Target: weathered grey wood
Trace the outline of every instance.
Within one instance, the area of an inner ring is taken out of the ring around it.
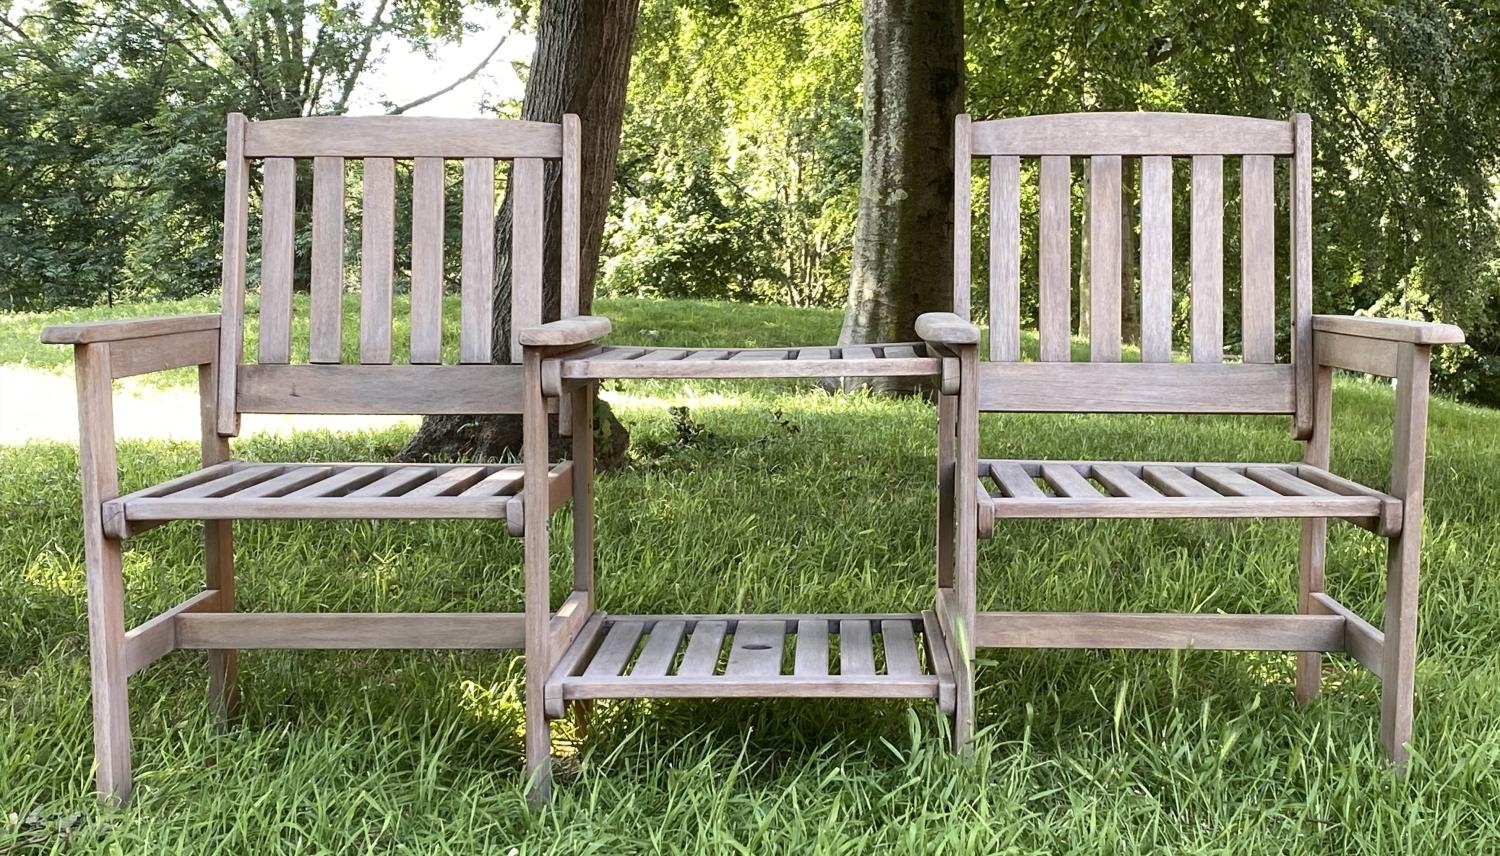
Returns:
[[[1305,465],[1297,467],[1297,474],[1301,479],[1337,494],[1348,496],[1362,496],[1374,498],[1381,503],[1381,513],[1375,530],[1376,534],[1386,537],[1393,537],[1401,531],[1403,523],[1403,501],[1389,495],[1337,475],[1315,466]],[[1305,456],[1303,460],[1309,460],[1312,456]],[[1323,380],[1320,372],[1319,383]],[[1319,402],[1318,407],[1324,406]]]
[[[1197,480],[1206,484],[1223,495],[1230,496],[1259,497],[1276,497],[1282,495],[1260,483],[1228,468],[1215,466],[1201,466],[1196,468],[1195,475]]]
[[[363,163],[364,183],[361,266],[360,361],[365,364],[389,364],[392,357],[392,306],[394,231],[394,161],[386,158],[366,158]]]
[[[231,614],[200,612],[180,615],[175,621],[176,645],[183,649],[409,649],[516,649],[524,644],[522,616],[514,613],[246,613]]]
[[[583,626],[575,635],[571,644],[560,655],[554,665],[549,681],[549,715],[556,719],[563,715],[560,701],[560,692],[556,697],[559,701],[555,706],[551,702],[554,688],[561,689],[556,685],[559,678],[578,675],[586,666],[602,638],[602,630],[607,617],[603,612],[593,612],[587,619]]]
[[[971,317],[971,292],[972,288],[971,243],[972,178],[970,116],[961,113],[955,117],[953,143],[954,147],[953,204],[954,231],[953,256],[954,292],[952,305],[955,313],[966,319]]]
[[[488,364],[459,366],[397,365],[326,366],[241,366],[238,376],[240,412],[253,413],[383,414],[477,414],[517,412],[521,379],[518,367]]]
[[[596,652],[582,674],[587,677],[608,676],[617,676],[621,674],[632,658],[644,630],[644,625],[641,621],[615,619],[610,625]]]
[[[345,256],[344,237],[345,165],[341,157],[314,157],[314,183],[313,187],[309,363],[338,363],[341,359],[341,330]]]
[[[573,567],[575,589],[587,593],[589,608],[593,609],[595,552],[594,547],[594,490],[595,468],[594,401],[597,394],[597,385],[589,384],[576,391],[571,415],[573,465],[571,469],[573,504]]]
[[[444,247],[445,166],[441,158],[417,158],[413,165],[413,174],[410,345],[410,362],[414,364],[434,364],[442,362],[443,267]]]
[[[219,342],[219,332],[214,330],[166,334],[148,338],[125,339],[111,343],[109,349],[110,375],[115,379],[166,370],[212,363],[216,359]]]
[[[875,665],[871,625],[867,620],[856,619],[840,621],[840,673],[844,676],[861,677],[875,674]]]
[[[1396,377],[1400,343],[1391,341],[1326,332],[1316,332],[1313,339],[1318,366],[1327,366],[1386,377]]]
[[[531,800],[540,801],[547,799],[551,781],[551,733],[545,710],[546,688],[553,660],[548,634],[550,603],[550,535],[547,503],[533,502],[524,506],[523,567],[525,618],[525,770]],[[546,402],[542,394],[541,354],[532,348],[523,353],[522,422],[522,455],[524,484],[535,486],[545,484],[550,470],[550,446]],[[487,347],[491,338],[487,331],[484,339]],[[486,297],[486,316],[491,303]],[[492,196],[493,176],[488,186]],[[466,218],[471,213],[466,202]]]
[[[464,159],[463,173],[462,252],[460,330],[460,363],[490,363],[493,334],[494,228],[494,162],[491,158],[474,157]]]
[[[695,623],[689,642],[678,669],[677,675],[684,677],[702,677],[714,675],[717,670],[724,639],[728,628],[727,622],[720,620],[700,620]]]
[[[606,318],[594,316],[580,316],[562,319],[544,324],[538,323],[520,327],[518,337],[521,344],[527,346],[559,347],[584,344],[608,335],[612,331],[611,322]]]
[[[1257,155],[1245,157],[1242,162],[1241,215],[1242,326],[1243,360],[1247,363],[1275,363],[1275,307],[1274,274],[1275,252],[1274,219],[1274,157]]]
[[[230,113],[227,119],[226,138],[224,229],[222,250],[220,350],[216,368],[217,375],[216,428],[219,435],[232,436],[238,432],[239,422],[235,407],[236,379],[235,372],[242,359],[248,228],[248,165],[244,155],[244,143],[247,121],[242,113]]]
[[[421,465],[396,467],[387,474],[373,482],[349,493],[347,497],[355,499],[397,496],[404,494],[415,485],[422,483],[435,476],[437,471],[433,467]]]
[[[686,356],[686,360],[695,362],[702,361],[714,361],[727,360],[729,356],[729,351],[725,350],[709,349],[692,351]]]
[[[523,157],[557,158],[562,155],[562,133],[559,124],[499,119],[459,119],[403,116],[379,117],[324,116],[252,122],[245,135],[244,154],[248,157],[300,156],[383,157],[397,158],[440,157],[454,158],[485,157],[494,158]]]
[[[1318,590],[1310,595],[1311,612],[1338,616],[1344,619],[1344,650],[1378,678],[1382,676],[1384,634],[1325,593]]]
[[[523,482],[523,468],[512,466],[502,468],[488,475],[482,480],[461,492],[460,496],[470,498],[512,495],[518,491]]]
[[[1120,364],[1096,363],[1061,364],[1020,362],[1016,363],[987,363],[980,366],[979,409],[1006,412],[1074,412],[1288,414],[1295,410],[1295,369],[1286,365],[1124,363]]]
[[[242,467],[211,481],[205,482],[173,492],[167,498],[177,500],[219,497],[225,495],[279,475],[286,468],[282,465],[262,464]]]
[[[284,495],[290,499],[320,498],[341,496],[375,481],[384,475],[386,467],[378,465],[367,465],[347,468],[316,482],[289,492]]]
[[[1119,155],[1092,156],[1089,184],[1090,226],[1090,314],[1089,325],[1091,360],[1098,362],[1119,362],[1121,349],[1121,278],[1122,274],[1121,197],[1122,166]]]
[[[1197,497],[1215,499],[1221,496],[1209,487],[1197,481],[1179,468],[1153,465],[1142,468],[1142,479],[1165,495],[1175,497]]]
[[[1007,497],[1045,499],[1045,494],[1025,472],[1018,466],[1011,464],[997,464],[990,467],[992,477],[999,484]]]
[[[259,361],[263,363],[288,363],[290,354],[290,320],[295,224],[295,162],[289,158],[268,158],[263,166],[261,279],[259,310]]]
[[[1043,157],[1040,162],[1039,179],[1039,272],[1040,292],[1039,317],[1040,360],[1064,362],[1070,360],[1071,332],[1071,219],[1070,160],[1066,157]]]
[[[132,782],[127,690],[128,669],[125,650],[124,599],[120,542],[107,537],[103,529],[102,502],[118,495],[117,466],[115,447],[108,342],[74,347],[80,440],[79,451],[82,492],[82,514],[93,709],[96,784],[101,801],[117,805],[129,797]]]
[[[1013,155],[1233,155],[1256,154],[1287,155],[1292,153],[1292,131],[1288,122],[1245,117],[1173,113],[1127,112],[1095,112],[1058,115],[1028,116],[971,123],[974,156]]]
[[[486,468],[482,466],[461,466],[449,469],[432,479],[408,491],[405,496],[412,499],[430,497],[456,496],[477,483],[486,475]]]
[[[725,678],[759,677],[780,675],[782,654],[785,637],[785,627],[782,622],[761,620],[741,620],[735,628],[724,673]]]
[[[948,658],[947,642],[943,637],[936,613],[932,609],[922,612],[923,627],[925,636],[924,648],[927,654],[931,674],[938,680],[938,707],[945,714],[951,716],[956,712],[956,689],[954,673]]]
[[[1137,475],[1119,464],[1102,463],[1092,467],[1092,475],[1116,497],[1151,500],[1158,500],[1163,498],[1162,494],[1148,484]]]
[[[1380,737],[1390,759],[1400,767],[1410,755],[1415,684],[1415,667],[1418,624],[1418,591],[1425,473],[1430,347],[1403,342],[1398,368],[1392,459],[1391,494],[1404,502],[1404,519],[1401,533],[1388,541],[1381,676],[1382,680]]]
[[[528,158],[514,160],[510,191],[513,209],[511,261],[512,265],[512,281],[511,292],[512,310],[511,327],[512,333],[511,352],[513,361],[519,361],[521,345],[520,330],[537,326],[542,322],[542,293],[544,224],[543,161]]]
[[[124,341],[219,329],[221,325],[221,315],[216,312],[184,315],[136,318],[71,324],[49,325],[42,330],[41,341],[46,344],[86,344]]]
[[[563,142],[562,161],[560,290],[561,317],[565,319],[577,316],[580,311],[579,274],[581,246],[581,160],[580,123],[578,115],[566,114],[562,118]]]
[[[217,594],[205,603],[205,609],[232,614],[236,608],[235,554],[232,520],[203,522],[204,564],[204,588]],[[238,715],[240,697],[237,676],[237,652],[231,649],[211,649],[206,652],[207,677],[207,698],[211,713],[222,727],[230,724]],[[228,439],[216,431],[216,405],[218,376],[212,365],[200,365],[198,371],[200,406],[200,461],[205,470],[227,465],[231,452]],[[174,626],[173,633],[174,648],[176,643]]]
[[[1246,476],[1270,488],[1283,495],[1309,497],[1330,497],[1338,494],[1301,479],[1293,473],[1278,467],[1269,467],[1253,466],[1246,469]]]
[[[1066,465],[1043,463],[1040,471],[1043,478],[1059,496],[1075,498],[1098,498],[1102,494],[1095,488],[1074,468]]]
[[[978,647],[1172,649],[1292,651],[1338,651],[1343,649],[1344,621],[1341,617],[1317,615],[1059,613],[1027,612],[980,612],[976,632]]]
[[[300,465],[291,467],[273,478],[258,482],[228,494],[223,498],[237,500],[280,496],[316,483],[327,477],[332,471],[332,467]]]
[[[799,361],[806,361],[811,360],[824,361],[833,359],[833,351],[829,348],[802,348],[797,351],[795,359]]]
[[[1422,345],[1458,344],[1464,341],[1463,331],[1454,325],[1414,320],[1358,316],[1316,315],[1312,319],[1312,326],[1315,332],[1340,334]]]
[[[1291,187],[1290,220],[1292,341],[1292,356],[1296,371],[1297,405],[1292,434],[1295,439],[1304,440],[1312,434],[1313,382],[1314,374],[1311,314],[1312,308],[1312,179],[1310,118],[1305,114],[1294,114],[1291,121],[1294,139],[1294,155],[1290,164]]]
[[[555,670],[559,661],[595,614],[592,601],[592,594],[586,591],[574,590],[549,620],[549,648],[551,655],[549,674]]]
[[[679,620],[659,621],[652,627],[649,637],[629,674],[633,677],[659,677],[668,674],[684,634],[685,622]]]
[[[990,158],[990,269],[989,273],[990,357],[991,361],[1012,361],[1020,358],[1020,195],[1019,158],[1012,156]]]
[[[547,511],[548,516],[557,510],[571,498],[573,485],[572,470],[572,462],[565,462],[551,467],[546,479]],[[527,501],[536,492],[524,490],[523,484],[523,491],[511,497],[507,506],[506,517],[508,532],[513,535],[522,535],[524,531]]]
[[[938,698],[938,680],[931,676],[904,678],[876,675],[855,678],[843,676],[805,677],[786,675],[727,677],[722,676],[690,677],[679,675],[654,678],[617,677],[611,678],[562,678],[558,682],[565,700],[623,698],[898,698]]]
[[[1192,207],[1191,251],[1191,355],[1194,363],[1217,363],[1222,361],[1223,341],[1223,233],[1222,156],[1197,156],[1192,159],[1191,203]]]
[[[793,671],[796,676],[803,677],[826,676],[829,672],[828,621],[819,619],[803,619],[798,622],[797,627],[794,667]]]
[[[750,379],[757,378],[938,376],[941,371],[941,357],[931,356],[881,359],[871,347],[849,346],[841,349],[841,357],[836,359],[790,359],[787,349],[727,352],[723,350],[691,350],[680,360],[639,360],[648,350],[606,347],[596,354],[559,360],[559,378],[564,381],[607,379],[680,378]]]
[[[124,653],[127,675],[134,674],[177,648],[176,635],[176,618],[182,614],[216,608],[219,597],[219,591],[210,589],[201,592],[125,633],[124,642]]]
[[[881,635],[885,651],[886,673],[893,677],[915,677],[923,674],[915,643],[915,637],[911,622],[902,620],[886,620],[881,622]]]
[[[1140,269],[1141,287],[1141,312],[1140,316],[1141,358],[1143,362],[1170,362],[1172,349],[1172,161],[1170,157],[1152,156],[1141,159]]]
[[[932,312],[919,315],[915,323],[915,332],[924,342],[950,345],[977,344],[979,337],[978,327],[960,316],[953,313]],[[918,356],[911,345],[888,345],[884,348],[886,357]],[[894,349],[902,349],[899,354],[893,354]]]
[[[1327,520],[1314,518],[1303,520],[1300,527],[1298,589],[1298,613],[1308,614],[1318,612],[1316,598],[1325,588],[1327,544]],[[1314,400],[1311,407],[1312,431],[1305,445],[1303,459],[1309,470],[1328,466],[1330,457],[1332,370],[1321,366],[1315,373]],[[1322,656],[1320,652],[1299,652],[1295,659],[1294,694],[1298,705],[1309,704],[1320,693],[1322,676]],[[1348,635],[1346,621],[1346,647]]]

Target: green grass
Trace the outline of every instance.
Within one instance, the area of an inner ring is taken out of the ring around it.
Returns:
[[[1392,777],[1376,749],[1378,683],[1344,658],[1330,657],[1326,694],[1306,711],[1294,708],[1290,656],[1199,652],[986,652],[978,679],[980,736],[972,762],[948,755],[932,705],[864,702],[632,702],[601,705],[585,739],[559,728],[562,761],[554,808],[538,817],[525,811],[519,776],[522,660],[507,654],[249,652],[241,656],[245,717],[232,732],[215,733],[203,703],[203,658],[177,652],[131,680],[138,785],[134,801],[120,813],[94,807],[75,448],[47,442],[0,449],[0,853],[276,853],[693,852],[1198,853],[1489,852],[1500,840],[1500,443],[1500,413],[1438,401],[1432,416],[1415,755],[1406,778]],[[633,433],[631,464],[599,484],[600,604],[611,612],[908,610],[931,602],[934,411],[921,402],[826,394],[799,384],[620,384],[610,394]],[[1235,611],[1294,609],[1297,528],[1293,522],[1012,522],[981,549],[982,608]],[[240,603],[251,610],[519,610],[519,544],[495,527],[453,522],[239,524]],[[985,416],[985,455],[1290,460],[1297,454],[1283,419],[1228,418]],[[757,307],[604,301],[598,311],[616,318],[616,340],[722,345],[830,341],[837,316]],[[178,602],[197,585],[199,550],[193,526],[176,523],[132,540],[125,566],[131,623]],[[1390,390],[1350,380],[1335,392],[1335,467],[1380,486],[1388,478]],[[1384,546],[1368,533],[1335,523],[1330,546],[1330,590],[1367,617],[1380,615]],[[353,459],[390,456],[406,438],[396,431],[239,440],[235,452],[248,459]],[[186,470],[196,454],[193,443],[130,442],[121,449],[126,490]],[[0,355],[56,366],[19,338],[48,319],[0,320]],[[707,433],[681,446],[665,406],[684,400]],[[558,543],[554,592],[564,590],[566,537]]]

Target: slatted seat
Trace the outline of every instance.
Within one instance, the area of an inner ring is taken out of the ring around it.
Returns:
[[[944,712],[953,712],[954,682],[933,614],[849,615],[612,616],[598,612],[555,668],[547,683],[547,704],[554,715],[561,715],[563,704],[576,699],[670,697],[683,698],[796,697],[932,698]]]
[[[789,378],[812,377],[927,377],[940,375],[942,357],[920,342],[912,343],[800,348],[699,349],[604,346],[573,353],[555,361],[548,371],[562,381],[626,378]]]
[[[989,537],[987,518],[1070,518],[1344,518],[1386,534],[1400,531],[1402,501],[1308,464],[1169,463],[986,460],[980,462],[981,537]]]
[[[1429,363],[1433,346],[1462,341],[1462,333],[1449,325],[1312,314],[1311,125],[1305,114],[1288,121],[1165,113],[1097,113],[976,121],[960,115],[955,128],[955,312],[923,316],[915,327],[934,352],[947,356],[939,406],[939,616],[958,686],[954,729],[961,742],[972,730],[972,661],[975,647],[1197,648],[1296,651],[1296,697],[1304,703],[1320,692],[1322,654],[1344,651],[1382,679],[1380,741],[1394,762],[1406,759],[1411,731]],[[993,538],[995,552],[1005,552],[1004,523],[1021,518],[1299,518],[1301,523],[1296,615],[979,612],[977,539]],[[1290,416],[1293,437],[1305,444],[1300,463],[1211,463],[979,459],[980,412],[1245,414]],[[1390,489],[1365,487],[1330,471],[1332,374],[1338,368],[1397,378]],[[1387,539],[1385,626],[1377,630],[1325,591],[1327,520],[1344,519]],[[988,360],[981,362],[971,314],[971,167],[977,158],[988,170]],[[1027,182],[1035,186],[1035,270],[1022,272],[1024,200]],[[1088,274],[1073,285],[1075,199],[1083,201]],[[1239,275],[1226,277],[1225,224],[1228,205],[1238,207]],[[1285,192],[1287,270],[1277,271],[1277,185]],[[1021,346],[1025,306],[1035,306],[1036,353]],[[1188,323],[1184,353],[1174,354],[1174,314],[1185,305]],[[1177,276],[1174,240],[1186,233],[1188,269]],[[1239,340],[1225,336],[1226,308],[1240,312]],[[1187,213],[1186,229],[1173,226],[1176,212]],[[1139,252],[1138,278],[1125,275]]]
[[[233,113],[227,127],[222,307],[218,314],[57,326],[44,331],[43,341],[73,346],[79,389],[80,450],[98,789],[105,801],[124,801],[133,781],[126,682],[130,675],[178,649],[207,649],[211,706],[222,718],[234,715],[238,648],[524,648],[527,660],[526,770],[534,799],[545,799],[550,783],[550,737],[542,699],[543,680],[592,611],[593,384],[584,383],[549,402],[542,389],[539,356],[588,344],[609,331],[607,321],[579,316],[580,127],[573,115],[558,123],[481,119],[315,117],[255,122]],[[471,614],[245,613],[235,598],[233,521],[245,519],[388,519],[460,517],[478,526],[503,521],[509,534],[523,536],[524,611]],[[244,413],[521,415],[524,450],[521,464],[249,463],[231,459],[229,443]],[[120,496],[113,431],[111,381],[120,377],[196,365],[202,406],[202,467],[173,480]],[[121,553],[123,540],[171,519],[204,522],[205,586],[181,604],[131,629],[125,627]],[[573,503],[573,589],[553,614],[550,590],[550,513],[569,500]],[[497,187],[503,175],[512,218],[509,269],[499,269],[495,251]],[[299,225],[309,238],[307,318],[294,322]],[[398,270],[397,199],[410,194],[409,276]],[[553,246],[559,319],[544,324],[544,259]],[[571,437],[571,462],[550,461],[548,413],[559,413],[560,432]],[[398,282],[410,296],[409,337],[393,335]],[[346,247],[346,209],[359,200],[357,264]],[[345,321],[346,290],[358,282],[357,330]],[[508,278],[509,306],[495,306],[497,279]],[[458,295],[456,318],[444,320],[446,295]],[[254,349],[247,348],[246,326],[256,331]],[[262,219],[259,231],[249,227],[252,210]],[[457,217],[443,209],[459,199]]]

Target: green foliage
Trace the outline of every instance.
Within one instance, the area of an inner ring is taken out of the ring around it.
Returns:
[[[538,816],[526,810],[521,772],[523,661],[510,653],[253,651],[240,656],[245,715],[235,729],[217,732],[205,707],[202,655],[175,652],[131,679],[137,795],[123,811],[102,810],[93,802],[86,628],[75,447],[56,442],[0,449],[0,853],[34,853],[657,853],[1487,853],[1499,848],[1500,678],[1500,463],[1494,445],[1500,414],[1439,399],[1432,409],[1414,760],[1398,779],[1377,754],[1378,682],[1344,656],[1329,656],[1324,696],[1304,711],[1293,703],[1291,655],[1226,652],[986,651],[977,678],[979,735],[971,761],[951,754],[932,704],[841,700],[601,702],[586,733],[558,726],[559,778],[553,808]],[[605,393],[632,431],[632,462],[598,484],[600,607],[613,613],[908,610],[932,604],[934,411],[920,400],[827,394],[800,383],[622,382]],[[1298,524],[1284,521],[1033,521],[1010,523],[978,553],[981,609],[1293,611]],[[260,611],[520,610],[520,541],[474,521],[254,523],[236,524],[240,607]],[[1283,418],[985,416],[984,455],[1182,459],[1293,459]],[[759,345],[831,339],[839,315],[754,305],[609,302],[618,341]],[[198,527],[178,522],[132,539],[123,564],[132,626],[202,586]],[[1389,472],[1391,392],[1380,385],[1341,381],[1335,388],[1334,456],[1339,472],[1380,485]],[[408,436],[403,430],[243,437],[234,452],[249,460],[356,460],[391,456]],[[1374,619],[1382,605],[1384,545],[1362,529],[1332,525],[1329,583],[1341,601]],[[122,488],[132,490],[195,466],[196,442],[131,441],[122,446]],[[556,542],[554,593],[568,590],[566,534]],[[669,406],[685,404],[700,432],[686,445]]]

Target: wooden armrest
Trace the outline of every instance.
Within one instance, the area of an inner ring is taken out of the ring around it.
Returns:
[[[175,334],[220,329],[222,317],[219,313],[125,319],[75,324],[55,325],[44,328],[41,338],[43,343],[79,345],[146,338]]]
[[[1464,335],[1461,329],[1453,325],[1433,322],[1358,316],[1313,315],[1313,329],[1317,332],[1334,333],[1421,345],[1455,344],[1464,342]]]
[[[979,331],[978,327],[953,313],[937,312],[921,314],[916,320],[915,331],[920,338],[927,342],[940,344],[957,345],[977,344],[979,340]]]
[[[553,347],[577,345],[591,342],[608,334],[612,328],[611,322],[606,318],[597,316],[576,316],[522,329],[518,334],[518,339],[523,346],[538,347]]]

